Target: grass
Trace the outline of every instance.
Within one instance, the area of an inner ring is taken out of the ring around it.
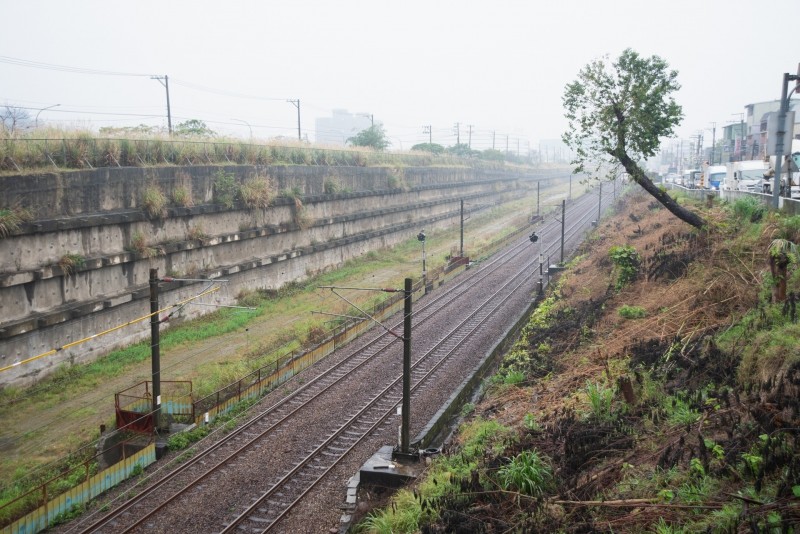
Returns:
[[[158,186],[151,185],[144,188],[142,199],[142,208],[150,219],[160,219],[166,217],[167,213],[167,206],[168,202],[166,197],[163,192]]]
[[[65,276],[69,277],[85,265],[85,259],[82,255],[75,253],[69,253],[62,256],[57,263],[57,264],[61,269]]]
[[[32,220],[33,216],[33,212],[29,209],[18,205],[6,208],[0,208],[0,238],[5,238],[18,231],[23,223]]]
[[[265,209],[269,206],[275,194],[274,185],[268,177],[262,176],[258,176],[248,180],[239,187],[239,197],[246,208],[251,209]]]
[[[185,186],[178,186],[173,189],[172,194],[172,201],[176,206],[183,207],[189,207],[193,206],[193,202],[189,188]]]

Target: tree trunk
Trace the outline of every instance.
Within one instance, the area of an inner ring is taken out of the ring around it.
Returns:
[[[616,155],[630,177],[644,189],[668,210],[678,218],[696,228],[702,230],[707,223],[702,217],[678,204],[675,200],[664,191],[659,188],[647,177],[642,169],[625,153]]]

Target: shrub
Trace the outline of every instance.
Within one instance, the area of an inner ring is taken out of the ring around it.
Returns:
[[[271,182],[268,178],[262,177],[257,177],[249,180],[240,186],[239,191],[239,195],[244,205],[249,209],[263,209],[268,207],[274,195],[273,187]]]
[[[737,199],[733,204],[733,211],[735,216],[744,221],[753,222],[757,222],[762,219],[766,210],[763,204],[756,199],[756,198],[749,196]]]
[[[323,185],[324,193],[329,194],[334,194],[340,192],[342,189],[340,183],[334,178],[325,178]]]
[[[167,200],[164,194],[158,186],[152,185],[145,188],[142,200],[142,205],[143,209],[149,218],[164,218],[167,214]]]
[[[184,186],[178,186],[173,189],[172,195],[172,200],[175,205],[182,207],[190,207],[194,204],[190,192],[188,188]]]
[[[615,288],[619,290],[626,285],[634,281],[638,275],[638,270],[641,263],[641,258],[633,246],[626,245],[621,246],[613,246],[609,251],[609,257],[616,266],[617,278]]]
[[[213,196],[214,202],[223,206],[228,209],[232,209],[235,205],[237,189],[235,177],[232,173],[227,173],[220,168],[215,175]]]
[[[194,226],[190,227],[187,233],[187,240],[198,240],[202,241],[206,240],[209,236],[204,230],[203,226],[198,224]]]
[[[643,307],[635,306],[624,305],[619,308],[618,313],[620,316],[626,319],[635,319],[642,318],[646,317],[646,311]]]

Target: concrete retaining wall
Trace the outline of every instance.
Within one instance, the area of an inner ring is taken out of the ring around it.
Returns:
[[[158,268],[161,276],[229,279],[224,289],[199,302],[230,305],[242,290],[275,289],[332,268],[369,251],[393,246],[419,230],[453,225],[459,218],[459,199],[475,204],[498,204],[518,197],[526,182],[553,178],[553,173],[528,173],[470,168],[411,168],[210,166],[206,167],[125,168],[0,178],[0,207],[23,205],[35,212],[36,218],[0,242],[0,369],[134,320],[149,313],[147,280],[150,268]],[[145,338],[149,333],[146,323],[137,324],[0,373],[0,386],[29,384],[64,362],[89,362],[113,349]],[[220,172],[231,174],[239,185],[254,176],[269,177],[276,191],[289,191],[303,199],[300,209],[291,196],[278,196],[267,209],[247,209],[239,205],[230,210],[213,203],[215,176]],[[179,186],[192,192],[191,207],[171,206],[165,218],[149,219],[142,208],[143,190],[156,187],[169,199]],[[174,303],[198,294],[201,284],[176,283],[162,284],[161,303]],[[187,306],[173,319],[190,318],[214,310],[207,306]],[[66,254],[83,258],[83,265],[70,272],[58,264]],[[136,237],[143,237],[151,251],[136,251],[132,245]],[[346,193],[324,194],[333,185]]]

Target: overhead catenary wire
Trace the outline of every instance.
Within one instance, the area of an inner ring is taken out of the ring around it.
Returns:
[[[149,319],[153,316],[163,312],[183,305],[193,300],[214,292],[219,291],[219,286],[206,290],[201,293],[169,306],[119,325],[113,327],[104,331],[83,338],[37,355],[14,363],[10,365],[0,368],[0,372],[4,372],[11,369],[57,353],[61,351],[92,340],[136,323]]]

